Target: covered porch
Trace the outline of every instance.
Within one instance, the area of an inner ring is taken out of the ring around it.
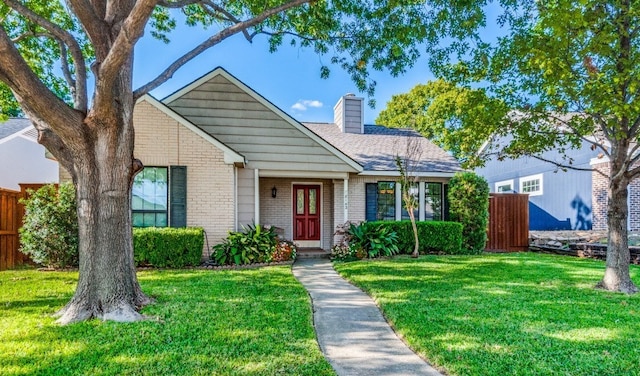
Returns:
[[[295,242],[299,248],[330,250],[334,243],[335,227],[348,221],[349,197],[349,174],[332,172],[285,173],[280,171],[238,169],[238,227],[254,222],[267,226],[274,226],[280,229],[284,238]]]

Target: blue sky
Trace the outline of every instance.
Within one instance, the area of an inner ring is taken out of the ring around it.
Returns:
[[[320,57],[310,49],[293,48],[285,42],[276,53],[269,53],[266,37],[258,37],[250,44],[242,35],[236,35],[215,46],[183,67],[171,79],[150,93],[157,98],[161,99],[220,65],[283,110],[300,121],[333,122],[333,107],[340,97],[349,92],[366,98],[365,94],[359,93],[348,75],[339,66],[331,66],[331,76],[327,79],[320,79],[320,68],[323,62],[329,64],[330,56]],[[170,35],[171,43],[165,44],[154,39],[147,32],[136,48],[134,75],[134,88],[140,86],[152,79],[178,57],[201,41],[206,34],[200,28],[181,27]],[[419,83],[424,83],[433,78],[427,67],[426,59],[422,57],[414,67],[402,76],[393,77],[387,72],[374,72],[373,76],[377,83],[375,97],[377,104],[375,109],[365,107],[365,122],[372,125],[379,112],[391,98],[392,95],[406,92]]]

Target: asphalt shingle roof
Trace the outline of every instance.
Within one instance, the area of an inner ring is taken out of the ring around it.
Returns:
[[[407,143],[410,138],[415,138],[419,146],[419,155],[416,161],[411,161],[415,166],[415,172],[456,172],[462,170],[458,162],[449,154],[413,130],[390,128],[374,125],[364,125],[364,134],[342,133],[336,124],[328,123],[302,123],[308,128],[347,155],[363,166],[365,171],[397,171],[395,159],[397,155],[404,159],[407,153]]]
[[[30,120],[25,118],[11,118],[4,122],[0,122],[0,139],[2,139],[23,130],[31,125]]]

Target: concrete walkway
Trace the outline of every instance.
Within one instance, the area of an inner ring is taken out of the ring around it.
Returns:
[[[404,344],[390,327],[374,302],[369,296],[340,277],[333,268],[330,261],[326,259],[305,259],[296,261],[293,267],[293,272],[295,276],[309,292],[313,303],[315,329],[320,347],[325,356],[339,376],[364,375],[442,375]]]

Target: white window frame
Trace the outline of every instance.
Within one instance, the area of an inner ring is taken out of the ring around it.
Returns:
[[[543,195],[543,174],[535,174],[537,175],[532,175],[520,178],[519,181],[519,192],[522,193],[527,194],[530,196],[539,196]],[[532,192],[524,192],[523,187],[524,183],[527,182],[533,181],[534,180],[539,180],[539,190]]]
[[[511,189],[510,191],[505,191],[508,192],[513,192],[515,187],[514,184],[514,180],[512,179],[507,180],[501,181],[494,183],[494,192],[497,193],[503,193],[499,191],[498,192],[498,187],[505,185],[510,185]]]

